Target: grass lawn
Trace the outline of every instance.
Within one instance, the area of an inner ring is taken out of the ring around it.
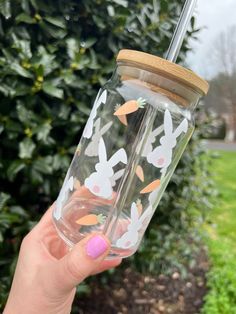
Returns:
[[[209,249],[209,255],[211,266],[208,276],[208,285],[209,291],[206,297],[202,314],[232,314],[236,313],[236,152],[228,152],[218,151],[219,158],[213,160],[211,168],[214,174],[217,187],[220,193],[219,199],[209,216],[211,223],[206,226],[209,236],[206,241],[206,243]]]

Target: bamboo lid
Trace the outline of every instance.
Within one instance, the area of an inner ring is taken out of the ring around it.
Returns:
[[[132,50],[124,49],[119,52],[117,58],[117,62],[122,61],[131,63],[136,66],[145,70],[158,74],[163,75],[163,76],[181,83],[203,95],[206,95],[209,89],[209,84],[203,79],[194,73],[194,72],[174,63],[150,54],[138,51]]]

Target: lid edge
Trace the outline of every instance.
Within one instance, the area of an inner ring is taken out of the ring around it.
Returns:
[[[185,85],[190,87],[204,96],[206,95],[209,89],[209,85],[208,82],[196,74],[192,71],[172,62],[150,54],[135,50],[123,49],[119,51],[116,60],[119,61],[124,61],[133,63],[139,65],[147,66],[150,70],[156,73],[162,74],[177,80],[181,83]]]

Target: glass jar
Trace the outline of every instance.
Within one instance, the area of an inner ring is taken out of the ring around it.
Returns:
[[[105,233],[111,239],[111,251],[108,258],[130,256],[135,252],[180,158],[194,130],[193,112],[200,98],[208,92],[208,83],[192,72],[180,66],[158,57],[141,52],[130,50],[120,50],[117,59],[117,66],[111,79],[102,87],[97,96],[82,136],[56,202],[53,214],[54,221],[59,234],[70,247],[89,234],[95,232]]]

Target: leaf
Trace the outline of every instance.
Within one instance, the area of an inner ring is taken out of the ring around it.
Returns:
[[[29,1],[30,0],[21,0],[21,6],[23,10],[24,11],[28,13],[30,12]]]
[[[24,40],[18,39],[16,35],[14,34],[12,34],[12,37],[14,44],[13,48],[17,48],[18,52],[19,52],[23,55],[24,59],[30,59],[32,56],[30,44],[30,41],[26,40]]]
[[[53,158],[52,162],[52,166],[55,171],[59,170],[60,169],[67,169],[69,165],[70,161],[70,158],[69,160],[68,156],[56,154],[51,158]]]
[[[63,90],[56,87],[51,83],[47,82],[44,82],[42,86],[42,90],[47,94],[54,97],[61,99],[63,99],[64,94]]]
[[[58,39],[62,39],[67,35],[67,31],[64,29],[56,27],[52,25],[50,25],[41,21],[40,24],[41,27],[44,31],[48,37],[52,37]],[[50,36],[48,36],[49,34]]]
[[[32,74],[26,70],[19,64],[15,62],[14,62],[10,64],[9,67],[12,71],[18,74],[23,77],[28,78],[32,78]]]
[[[72,60],[75,59],[76,54],[79,52],[79,41],[74,38],[70,38],[66,40],[67,50],[67,52],[69,56]]]
[[[48,52],[43,46],[40,46],[39,45],[37,55],[38,53],[38,58],[37,62],[34,63],[34,66],[37,72],[38,67],[42,65],[43,67],[45,77],[46,76],[51,73],[56,69],[59,68],[59,64],[55,61],[55,57],[57,57],[53,54]]]
[[[25,164],[23,161],[19,160],[14,160],[16,161],[13,161],[10,165],[7,170],[7,175],[10,181],[13,181],[18,173],[23,169],[24,169],[26,165]]]
[[[81,45],[80,43],[81,47],[82,47],[86,49],[90,48],[92,46],[96,43],[97,39],[95,38],[89,38],[84,41],[81,41]]]
[[[22,217],[28,218],[27,217],[29,216],[27,212],[20,206],[11,206],[10,208],[10,212],[18,215]]]
[[[0,0],[0,14],[1,12],[3,16],[7,19],[9,19],[11,16],[11,7],[10,0]]]
[[[0,211],[2,211],[2,210],[6,204],[9,199],[10,199],[10,195],[3,192],[0,192]]]
[[[35,24],[36,22],[36,20],[31,17],[27,14],[26,13],[22,13],[18,15],[15,19],[16,23],[22,23],[31,24]]]
[[[107,9],[109,16],[114,17],[115,15],[115,11],[113,6],[112,5],[108,5],[107,8]]]
[[[44,19],[51,24],[52,24],[63,29],[66,29],[66,22],[64,18],[58,17],[45,17]]]
[[[37,121],[37,117],[36,116],[32,111],[27,109],[22,103],[18,101],[17,105],[16,107],[19,120],[23,123],[27,125],[32,125],[33,120],[34,121]]]
[[[36,72],[37,76],[43,77],[44,75],[44,67],[41,63],[36,69]]]
[[[34,170],[35,170],[40,173],[45,174],[51,174],[52,172],[52,165],[51,167],[52,162],[52,158],[49,156],[45,158],[41,158],[37,160],[33,163],[33,166]]]
[[[22,159],[26,159],[31,158],[34,151],[36,147],[35,143],[29,138],[25,138],[19,145],[19,157]]]
[[[4,37],[2,36],[4,36],[4,31],[2,23],[2,19],[0,17],[0,36]]]
[[[128,7],[128,1],[126,0],[113,0],[111,1],[126,8]]]
[[[52,128],[52,127],[49,123],[45,123],[41,125],[35,129],[35,133],[37,134],[37,139],[40,141],[46,142],[47,140],[47,138]]]
[[[77,291],[78,295],[82,296],[80,295],[88,295],[90,294],[92,289],[91,288],[88,284],[82,283],[76,287],[76,293]]]
[[[39,8],[36,2],[36,0],[30,0],[31,3],[34,8],[38,11]]]
[[[4,96],[8,97],[6,96],[9,96],[11,91],[14,92],[14,89],[8,88],[10,87],[4,84],[1,84],[0,87],[0,94],[1,92]]]
[[[30,176],[33,184],[42,184],[44,181],[42,174],[40,173],[32,167],[30,172]]]

